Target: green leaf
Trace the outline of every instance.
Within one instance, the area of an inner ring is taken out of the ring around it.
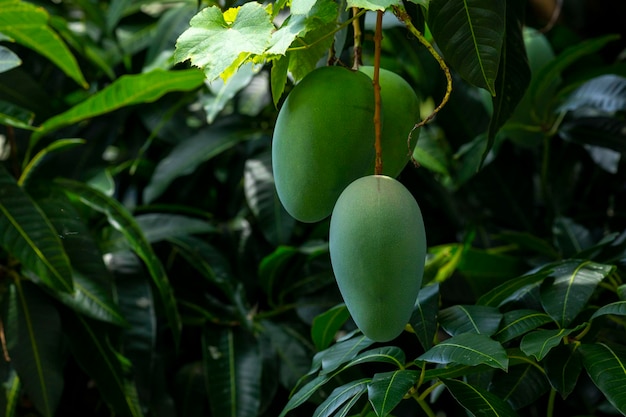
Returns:
[[[174,379],[174,396],[179,411],[179,415],[189,417],[204,417],[209,413],[205,404],[206,400],[205,380],[206,376],[203,369],[202,363],[198,361],[186,364],[180,367]]]
[[[495,368],[506,370],[508,366],[508,358],[506,352],[501,344],[485,335],[470,333],[466,333],[444,340],[418,357],[417,360],[421,360],[436,363],[445,364],[453,362],[460,364],[473,366],[485,364]]]
[[[560,251],[564,257],[574,257],[583,250],[587,249],[593,245],[591,234],[586,228],[574,222],[572,219],[559,216],[554,221],[552,230],[556,246]]]
[[[420,290],[416,304],[409,322],[413,330],[424,350],[428,350],[432,347],[434,338],[437,331],[437,315],[439,308],[439,283],[427,285]]]
[[[31,125],[35,116],[33,112],[20,107],[15,104],[6,101],[0,100],[0,124],[11,126],[21,129],[28,130],[34,130],[37,129]]]
[[[20,58],[13,52],[9,49],[3,46],[0,46],[0,73],[10,70],[19,66],[22,62]]]
[[[507,373],[497,373],[490,384],[489,391],[494,394],[499,398],[506,401],[513,409],[518,410],[522,408],[535,403],[550,389],[550,385],[545,375],[535,364],[529,363],[525,363],[520,365],[511,366]]]
[[[492,96],[496,95],[495,83],[498,73],[505,30],[506,10],[506,3],[498,0],[431,0],[429,4],[428,19],[428,25],[438,46],[442,51],[445,58],[449,63],[465,80],[474,85],[488,90]]]
[[[176,345],[180,342],[181,323],[175,298],[163,265],[144,236],[142,231],[130,213],[116,200],[85,184],[76,181],[58,178],[55,181],[61,188],[65,192],[76,197],[85,204],[106,215],[108,222],[115,228],[124,234],[133,249],[145,264],[153,280],[160,295],[165,314]]]
[[[125,107],[143,103],[153,102],[169,92],[176,91],[189,91],[197,88],[203,84],[204,78],[202,73],[194,69],[174,71],[166,71],[157,69],[147,73],[127,75],[122,76],[90,97],[66,111],[47,120],[42,123],[39,130],[33,134],[33,141],[37,141],[41,137],[57,129]]]
[[[395,371],[375,374],[367,388],[369,400],[373,408],[378,416],[387,416],[402,400],[408,392],[418,380],[420,376],[420,371],[402,369]]]
[[[33,50],[49,59],[67,75],[86,89],[87,84],[73,55],[59,37],[48,25],[49,16],[45,9],[23,1],[15,0],[0,0],[0,33]]]
[[[4,389],[4,393],[0,394],[0,411],[4,410],[4,417],[13,417],[17,416],[16,409],[17,411],[17,405],[22,397],[21,387],[22,389],[21,383],[16,371],[12,367],[7,374],[9,374],[2,384]],[[6,368],[9,368],[8,363],[7,364]]]
[[[131,381],[131,365],[127,358],[121,355],[111,343],[109,332],[104,323],[90,320],[83,316],[71,312],[63,317],[64,331],[75,359],[87,374],[94,380],[103,399],[113,410],[121,415],[136,417],[143,417],[135,384]]]
[[[321,374],[326,374],[334,371],[342,365],[356,358],[362,350],[372,345],[374,342],[363,335],[358,334],[357,336],[344,340],[339,341],[321,353],[320,356],[322,367]]]
[[[533,234],[525,232],[505,231],[498,234],[498,238],[514,244],[518,246],[521,249],[529,250],[552,259],[558,258],[559,254],[550,243]]]
[[[253,66],[252,63],[246,63],[239,68],[232,76],[225,81],[219,78],[207,83],[212,94],[204,96],[202,101],[207,120],[209,124],[213,123],[217,117],[231,100],[243,89],[249,85],[261,68],[260,66]]]
[[[35,274],[42,283],[55,290],[69,293],[73,291],[72,271],[69,259],[63,248],[59,235],[45,215],[32,199],[13,179],[3,166],[0,169],[0,245],[22,263],[24,267]]]
[[[555,390],[560,393],[564,399],[573,392],[577,384],[578,378],[583,368],[581,357],[579,353],[573,349],[572,345],[560,345],[551,350],[543,362],[543,367],[550,383]]]
[[[85,139],[60,139],[54,141],[39,151],[26,165],[18,181],[19,185],[27,184],[29,179],[33,174],[36,169],[44,159],[48,155],[54,152],[72,148],[85,143]]]
[[[319,375],[308,382],[292,395],[278,417],[282,417],[286,416],[288,412],[303,404],[328,381],[334,376],[331,374],[326,374],[322,375]]]
[[[474,415],[483,417],[517,417],[515,411],[511,408],[509,404],[494,394],[483,389],[466,383],[461,381],[449,379],[443,382],[454,398],[468,411]]]
[[[213,129],[209,131],[202,130],[174,147],[170,153],[159,161],[149,183],[144,190],[143,196],[145,203],[150,203],[163,193],[176,178],[193,173],[197,166],[248,138],[242,132],[227,130]]]
[[[312,417],[330,417],[340,407],[347,403],[353,405],[354,402],[368,390],[368,383],[372,380],[368,378],[362,378],[345,384],[334,389],[330,394],[316,409]]]
[[[618,301],[602,306],[591,316],[591,320],[604,315],[611,315],[626,316],[626,301]]]
[[[601,343],[596,344],[581,344],[578,349],[582,356],[584,366],[593,382],[606,397],[613,406],[619,410],[622,414],[626,414],[626,392],[623,388],[626,384],[626,350],[621,346],[611,346]]]
[[[268,242],[274,246],[288,243],[295,224],[295,220],[286,211],[278,198],[271,166],[271,152],[267,151],[255,158],[248,159],[245,164],[244,169],[244,192],[248,205],[258,222],[258,224]]]
[[[600,264],[589,261],[568,260],[556,265],[550,276],[555,279],[551,283],[547,281],[541,288],[541,302],[545,311],[562,327],[567,327],[586,306],[598,284],[614,270],[614,266]]]
[[[6,342],[12,365],[16,370],[23,387],[37,409],[46,417],[53,417],[60,402],[64,384],[64,360],[62,348],[61,319],[57,310],[51,300],[32,284],[28,282],[21,283],[21,278],[15,281],[15,285],[10,287],[9,303],[7,315],[3,321],[5,325]]]
[[[278,358],[278,379],[282,386],[291,388],[296,386],[298,379],[308,371],[311,361],[311,351],[309,341],[304,339],[295,329],[287,325],[283,324],[274,323],[268,320],[262,321],[263,334],[268,340]],[[272,379],[276,379],[276,374],[272,374]]]
[[[238,8],[230,9],[224,13],[216,6],[211,6],[203,9],[190,20],[190,28],[181,34],[176,43],[175,59],[180,62],[190,59],[192,64],[203,69],[209,82],[220,76],[226,80],[242,64],[254,56],[263,54],[269,45],[272,34],[275,28],[271,21],[269,9],[256,2],[249,2]]]
[[[504,313],[500,328],[494,335],[495,339],[502,343],[505,343],[545,324],[553,322],[552,318],[547,314],[535,310],[525,309],[514,310]]]
[[[510,300],[520,298],[525,293],[537,287],[542,281],[548,277],[551,271],[548,268],[512,279],[498,286],[484,294],[478,299],[477,304],[482,305],[498,307]]]
[[[315,317],[311,327],[311,337],[317,350],[320,351],[329,347],[334,340],[337,332],[345,323],[349,319],[350,315],[345,305],[346,304],[340,304]]]
[[[438,315],[438,319],[443,329],[452,336],[455,336],[464,333],[471,333],[482,334],[490,336],[496,333],[502,319],[502,315],[497,308],[488,306],[474,305],[456,305],[440,310]]]
[[[520,346],[521,350],[528,356],[534,356],[539,361],[543,359],[550,351],[552,349],[561,344],[562,339],[572,333],[576,329],[538,329],[527,334],[521,339]]]
[[[402,3],[398,0],[347,0],[347,8],[354,7],[369,10],[375,11],[377,10],[384,11],[395,5],[399,5]]]
[[[262,369],[259,345],[253,336],[241,328],[219,328],[209,325],[204,328],[203,337],[203,360],[206,371],[208,396],[212,415],[228,417],[256,417],[259,413],[261,373]]]

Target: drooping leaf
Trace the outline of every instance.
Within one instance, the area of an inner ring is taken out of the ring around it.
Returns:
[[[597,344],[582,344],[578,349],[582,356],[584,367],[594,383],[606,397],[612,405],[624,415],[626,415],[626,392],[623,388],[626,383],[626,352],[622,346],[610,346],[606,344],[599,343]]]
[[[21,59],[12,51],[4,46],[0,46],[0,73],[4,72],[17,67],[22,63]]]
[[[272,23],[269,9],[256,2],[249,2],[240,7],[227,10],[224,14],[218,6],[211,6],[203,9],[190,20],[190,28],[181,34],[176,43],[175,59],[181,62],[189,59],[192,64],[203,69],[209,82],[220,76],[226,80],[243,63],[255,55],[262,55],[269,45],[272,33],[276,29]]]
[[[527,363],[510,367],[507,373],[499,373],[495,376],[490,385],[489,391],[507,402],[513,409],[518,410],[531,404],[535,403],[550,389],[550,385],[544,373],[537,368],[534,364]]]
[[[420,290],[416,304],[409,322],[413,330],[424,350],[428,350],[432,347],[434,338],[437,331],[437,315],[439,308],[439,284],[435,284],[427,285]]]
[[[407,393],[420,377],[420,371],[401,369],[389,372],[375,374],[367,388],[369,400],[378,416],[388,416],[392,411],[402,400]]]
[[[562,339],[572,333],[576,329],[539,329],[526,334],[522,339],[520,345],[521,350],[528,356],[534,356],[539,361],[543,359],[551,350],[561,344]]]
[[[73,55],[59,37],[48,25],[49,16],[45,9],[20,0],[0,0],[0,33],[46,57],[63,71],[67,75],[83,87],[87,87],[87,83]]]
[[[504,313],[501,324],[500,329],[494,334],[494,338],[500,342],[505,343],[515,338],[523,335],[530,331],[535,329],[540,326],[553,322],[552,318],[545,313],[534,310],[524,309],[514,310]]]
[[[29,179],[46,156],[53,152],[59,151],[71,148],[86,143],[85,139],[60,139],[53,142],[46,146],[30,159],[24,168],[22,173],[18,181],[19,186],[27,184]]]
[[[260,386],[262,369],[259,345],[253,336],[242,328],[219,328],[209,325],[204,328],[203,337],[203,360],[207,377],[207,392],[212,415],[228,417],[254,417],[258,415],[260,402]]]
[[[556,265],[551,275],[554,279],[551,283],[547,281],[542,285],[540,296],[545,311],[563,328],[567,327],[585,307],[593,294],[597,285],[614,270],[614,266],[601,264],[589,261],[568,260]]]
[[[340,304],[315,317],[311,327],[311,337],[317,350],[320,351],[329,347],[335,338],[337,331],[343,326],[350,316],[345,304]]]
[[[498,330],[502,316],[498,309],[494,307],[475,305],[456,305],[440,310],[438,315],[438,319],[443,329],[451,335],[454,336],[465,333],[470,333],[483,334],[489,336],[493,335]]]
[[[37,141],[42,136],[62,127],[104,114],[121,108],[138,104],[152,102],[172,91],[189,91],[199,87],[204,81],[204,76],[200,71],[193,69],[187,70],[167,71],[157,69],[147,73],[127,75],[122,76],[87,99],[79,103],[70,109],[43,122],[40,127],[33,135],[33,140]]]
[[[31,283],[18,280],[10,287],[7,314],[3,321],[5,325],[6,342],[12,365],[16,370],[21,384],[39,412],[48,417],[53,417],[60,402],[64,384],[64,364],[62,346],[61,319],[56,308],[49,298]]]
[[[508,358],[506,352],[500,343],[492,339],[485,335],[472,333],[464,333],[445,340],[436,345],[418,357],[417,359],[434,363],[446,364],[452,362],[460,364],[473,366],[485,364],[495,368],[506,370],[508,366]]]
[[[443,381],[446,387],[458,402],[467,410],[474,415],[478,415],[486,417],[517,417],[517,413],[513,410],[509,404],[494,394],[481,388],[466,383],[458,380],[449,379]]]
[[[54,290],[68,293],[73,290],[72,271],[69,259],[63,248],[59,235],[45,215],[33,200],[15,181],[3,166],[0,166],[0,245],[22,263],[24,267],[35,274],[46,285]]]
[[[579,376],[583,368],[580,354],[573,349],[571,345],[560,345],[551,350],[542,363],[547,377],[553,388],[565,398],[573,392],[577,384]]]
[[[312,417],[329,417],[333,415],[335,411],[347,403],[352,404],[362,395],[368,391],[368,384],[371,380],[368,378],[364,378],[355,380],[334,389],[330,394],[316,409]]]
[[[448,63],[465,79],[472,84],[488,90],[492,96],[496,94],[495,84],[501,59],[501,52],[504,39],[506,15],[506,3],[498,0],[430,0],[428,14],[428,23],[434,38]]]
[[[73,196],[94,209],[106,215],[108,222],[125,235],[132,248],[144,262],[158,290],[168,323],[172,332],[176,346],[180,339],[181,323],[174,295],[165,270],[161,262],[146,239],[133,217],[119,202],[103,193],[85,184],[76,181],[59,178],[55,180],[64,192]]]
[[[244,171],[244,191],[248,205],[256,218],[261,229],[265,237],[272,245],[276,246],[288,243],[295,223],[295,221],[286,211],[278,198],[273,177],[271,163],[271,152],[265,152],[257,157],[246,160]]]

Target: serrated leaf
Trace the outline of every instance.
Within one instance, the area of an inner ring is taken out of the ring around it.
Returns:
[[[181,322],[177,308],[176,301],[165,270],[162,264],[143,234],[133,217],[128,212],[119,202],[103,193],[85,184],[76,181],[59,178],[55,180],[64,192],[74,196],[85,204],[106,215],[107,219],[111,226],[123,233],[133,249],[145,264],[155,284],[161,298],[162,305],[176,345],[180,342]]]
[[[61,323],[58,311],[50,299],[31,283],[17,280],[10,290],[8,312],[4,322],[6,326],[6,343],[12,366],[16,369],[24,389],[38,410],[46,417],[53,417],[61,399],[64,386]]]
[[[353,404],[355,397],[356,399],[368,391],[368,384],[371,380],[368,378],[362,378],[348,383],[338,387],[331,392],[327,399],[322,402],[316,409],[312,417],[331,417],[335,411],[346,403],[351,401]]]
[[[272,33],[276,29],[272,23],[269,9],[255,2],[249,2],[236,9],[229,9],[224,13],[216,6],[207,7],[194,16],[190,22],[190,28],[181,34],[176,43],[175,59],[180,62],[189,59],[192,64],[203,69],[208,80],[213,80],[220,76],[226,80],[230,74],[223,73],[230,68],[235,70],[241,64],[253,56],[263,54],[269,45]]]
[[[504,313],[500,328],[494,336],[495,339],[502,343],[505,343],[530,331],[535,329],[540,326],[553,322],[552,318],[545,313],[534,310],[523,309],[521,310],[514,310]]]
[[[203,360],[207,377],[207,391],[212,415],[234,417],[256,417],[259,413],[262,363],[259,345],[253,336],[241,328],[217,328],[213,326],[205,326],[203,333]]]
[[[626,352],[622,346],[610,346],[606,344],[599,343],[597,344],[582,344],[578,349],[582,356],[584,366],[588,373],[594,383],[606,397],[612,405],[624,415],[626,415],[626,392],[623,388],[626,384]]]
[[[457,401],[467,410],[474,415],[478,415],[482,417],[517,417],[517,413],[505,401],[493,394],[483,389],[466,383],[461,381],[449,379],[443,381],[446,387]]]
[[[489,391],[509,403],[513,409],[518,410],[531,404],[535,403],[550,389],[550,385],[544,374],[535,364],[527,363],[510,367],[507,373],[499,373],[495,376],[490,385]]]
[[[311,337],[317,350],[321,351],[329,347],[335,338],[337,332],[343,325],[349,319],[350,315],[345,304],[340,304],[315,317],[311,327]]]
[[[359,354],[353,359],[343,366],[343,370],[360,364],[376,362],[379,363],[387,363],[395,366],[396,367],[403,367],[405,360],[405,356],[404,351],[397,347],[393,346],[388,346],[384,347],[379,347],[364,351]]]
[[[575,329],[538,329],[540,330],[535,330],[525,335],[520,342],[520,349],[528,356],[534,356],[539,361],[543,359],[550,351],[552,349],[561,344],[562,339],[572,333]]]
[[[384,11],[394,6],[402,4],[399,0],[347,0],[347,8],[354,7],[361,9],[376,11]]]
[[[0,33],[33,50],[49,59],[67,75],[83,87],[87,88],[87,83],[73,55],[59,37],[48,25],[49,16],[45,9],[23,1],[15,0],[0,0]]]
[[[597,285],[614,270],[614,266],[600,264],[589,261],[569,260],[555,266],[550,276],[554,279],[551,283],[547,281],[542,285],[540,295],[544,310],[563,328],[567,327],[585,307],[593,294]]]
[[[0,46],[0,73],[10,70],[19,66],[22,62],[20,58],[12,51],[4,46]]]
[[[59,235],[45,215],[33,200],[13,179],[3,166],[0,167],[0,245],[22,263],[25,268],[37,275],[38,279],[50,288],[58,291],[71,293],[73,289],[72,272],[69,259],[63,248]]]
[[[412,315],[409,322],[413,330],[424,350],[428,350],[432,347],[434,338],[437,331],[437,315],[439,308],[439,284],[435,284],[427,285],[420,290]]]
[[[498,73],[504,36],[506,16],[506,3],[498,0],[430,0],[428,14],[428,25],[438,46],[442,51],[445,58],[449,63],[465,80],[474,85],[488,90],[493,97],[496,93],[495,84]]]
[[[483,334],[489,336],[493,335],[498,330],[502,316],[498,309],[494,307],[475,305],[455,305],[439,311],[438,319],[444,330],[453,336],[465,333],[470,333]]]
[[[375,374],[367,388],[369,400],[378,417],[379,416],[388,416],[395,407],[399,404],[410,389],[418,380],[421,372],[412,370],[401,369],[395,371]]]
[[[203,84],[204,76],[200,71],[193,69],[188,70],[168,71],[157,69],[150,72],[141,74],[124,75],[85,100],[66,111],[43,122],[40,127],[33,135],[33,141],[59,128],[107,113],[124,107],[142,103],[153,102],[171,91],[189,91],[197,88]]]
[[[460,364],[473,366],[485,364],[495,368],[506,370],[508,366],[508,358],[506,352],[500,343],[492,339],[485,335],[470,333],[465,333],[445,340],[436,345],[418,357],[417,360],[427,361],[434,363],[446,364],[452,362]]]
[[[550,383],[555,390],[561,394],[562,398],[566,398],[575,388],[577,384],[579,376],[583,368],[580,354],[573,349],[571,345],[560,345],[553,349],[547,356],[543,362],[543,367]]]

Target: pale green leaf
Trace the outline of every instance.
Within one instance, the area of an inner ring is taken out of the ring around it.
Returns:
[[[439,311],[438,319],[444,330],[453,336],[464,333],[471,333],[484,334],[490,336],[497,332],[502,316],[496,307],[467,305],[455,305]]]
[[[34,113],[29,110],[20,107],[15,104],[1,100],[0,101],[0,124],[27,130],[35,130],[36,128],[31,125],[34,118]]]
[[[393,6],[401,5],[401,1],[397,0],[347,0],[347,8],[355,7],[357,8],[375,11],[379,10],[382,11],[386,10]]]
[[[21,59],[13,52],[9,49],[3,46],[0,46],[0,73],[4,72],[17,67],[22,63]]]

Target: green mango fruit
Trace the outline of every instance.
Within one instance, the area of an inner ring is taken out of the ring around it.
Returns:
[[[345,187],[364,173],[374,159],[374,95],[372,82],[365,74],[340,67],[321,67],[309,73],[292,89],[279,112],[272,140],[272,161],[275,184],[279,199],[288,213],[297,220],[304,222],[314,222],[322,220],[330,214],[337,199]]]
[[[398,181],[388,176],[372,175],[357,179],[346,188],[340,196],[331,215],[329,238],[329,247],[332,266],[338,286],[351,316],[363,334],[375,341],[382,342],[392,340],[401,333],[410,318],[421,286],[426,254],[426,236],[420,208],[411,193]]]
[[[379,82],[381,90],[382,118],[381,141],[383,168],[383,174],[394,178],[398,176],[409,160],[419,135],[419,129],[414,130],[411,137],[411,150],[407,142],[409,134],[415,125],[420,119],[420,100],[411,85],[399,75],[386,69],[380,68],[379,73]],[[363,66],[358,69],[373,79],[374,67],[370,66]],[[374,173],[374,165],[372,165],[368,174]]]

